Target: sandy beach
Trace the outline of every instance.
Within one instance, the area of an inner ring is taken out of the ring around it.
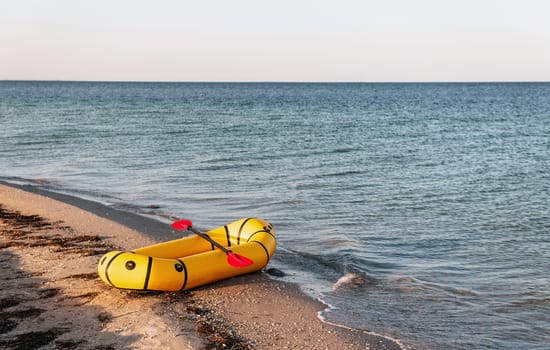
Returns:
[[[115,210],[96,203],[62,195],[31,193],[37,189],[30,186],[22,189],[0,184],[0,348],[5,349],[262,349],[400,349],[399,344],[379,336],[334,326],[321,322],[316,314],[326,306],[303,294],[295,285],[273,280],[264,271],[238,277],[179,293],[140,292],[120,290],[106,286],[96,274],[97,261],[105,252],[116,249],[129,250],[161,241],[176,238],[180,233],[173,232],[168,225],[155,220]]]

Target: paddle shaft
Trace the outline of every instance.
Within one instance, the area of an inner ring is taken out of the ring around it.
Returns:
[[[191,220],[180,220],[172,223],[172,227],[177,230],[188,230],[192,232],[211,243],[215,247],[216,247],[222,251],[227,255],[227,260],[228,264],[234,267],[239,268],[249,266],[255,263],[253,260],[241,255],[235,254],[230,250],[226,248],[214,240],[205,233],[193,228]]]
[[[215,241],[206,234],[191,226],[189,226],[188,229],[202,238],[208,241],[216,247],[221,250],[227,254],[230,252],[229,250],[217,242]]]

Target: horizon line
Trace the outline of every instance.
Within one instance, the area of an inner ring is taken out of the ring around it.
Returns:
[[[508,80],[452,81],[435,80],[433,81],[400,81],[396,80],[380,81],[283,81],[259,80],[243,81],[191,80],[187,81],[169,80],[96,80],[48,79],[0,79],[0,82],[51,82],[84,83],[168,83],[179,83],[183,84],[188,83],[206,83],[221,84],[225,83],[240,84],[320,84],[405,84],[428,84],[432,83],[449,84],[464,84],[485,83],[489,84],[502,83],[550,83],[550,80]]]

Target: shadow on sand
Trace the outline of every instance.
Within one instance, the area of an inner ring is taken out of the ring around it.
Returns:
[[[42,347],[60,349],[121,349],[120,344],[133,344],[139,339],[139,335],[124,336],[119,334],[108,334],[103,328],[113,317],[101,307],[86,304],[99,293],[93,292],[71,295],[66,294],[62,288],[48,287],[49,281],[41,277],[43,273],[23,268],[20,258],[15,252],[19,250],[46,247],[61,252],[89,256],[101,254],[108,248],[100,237],[86,236],[63,237],[47,232],[54,226],[58,229],[64,229],[60,225],[52,224],[35,215],[29,216],[7,210],[0,207],[0,349],[37,349]],[[67,276],[72,284],[90,283],[97,276],[94,272]],[[109,343],[109,339],[117,339],[116,344]]]

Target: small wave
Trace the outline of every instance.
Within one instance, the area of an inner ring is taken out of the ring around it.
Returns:
[[[153,211],[144,211],[143,214],[146,215],[151,216],[159,221],[164,222],[170,223],[177,220],[182,219],[171,214],[165,213],[160,211],[156,211],[152,210]]]
[[[220,163],[216,163],[214,164],[208,165],[195,167],[195,168],[191,170],[202,171],[214,171],[238,169],[247,168],[251,168],[256,166],[256,164],[250,163],[240,163],[228,164]]]
[[[352,152],[357,151],[358,149],[354,147],[346,147],[342,148],[333,149],[331,153],[340,154]]]
[[[183,135],[190,134],[192,133],[188,130],[169,130],[164,132],[165,135]]]
[[[357,273],[353,273],[349,272],[351,273],[347,273],[338,279],[332,286],[332,290],[350,289],[355,288],[364,287],[370,284],[368,280],[363,276]]]
[[[203,160],[202,159],[202,163],[212,163],[219,164],[217,163],[236,162],[241,162],[242,160],[242,158],[238,157],[231,157],[225,156],[221,155],[223,156],[219,156],[211,158],[207,158]]]
[[[550,304],[550,298],[546,297],[548,298],[529,298],[522,300],[515,301],[511,303],[510,302],[510,306],[515,307],[538,305]]]
[[[360,329],[349,327],[339,323],[329,321],[324,315],[330,312],[333,306],[329,304],[322,300],[318,300],[321,302],[326,305],[327,305],[327,309],[318,312],[317,315],[318,319],[322,322],[336,327],[356,332],[360,332],[374,336],[383,338],[388,340],[396,344],[400,349],[404,350],[408,350],[411,348],[404,344],[401,340],[395,337],[374,332],[367,330]],[[383,348],[387,348],[384,345]]]
[[[440,291],[449,294],[459,296],[478,296],[478,293],[472,290],[467,288],[457,287],[428,282],[420,280],[410,276],[398,276],[400,277],[395,277],[388,280],[389,283],[392,284],[397,291],[407,293],[431,293],[434,291]]]
[[[39,185],[48,185],[52,184],[52,181],[47,179],[37,178],[35,179],[31,179],[29,180]]]
[[[348,170],[350,171],[333,172],[335,173],[320,174],[315,177],[321,178],[328,177],[339,177],[351,175],[355,175],[364,173],[363,171],[353,170]]]

